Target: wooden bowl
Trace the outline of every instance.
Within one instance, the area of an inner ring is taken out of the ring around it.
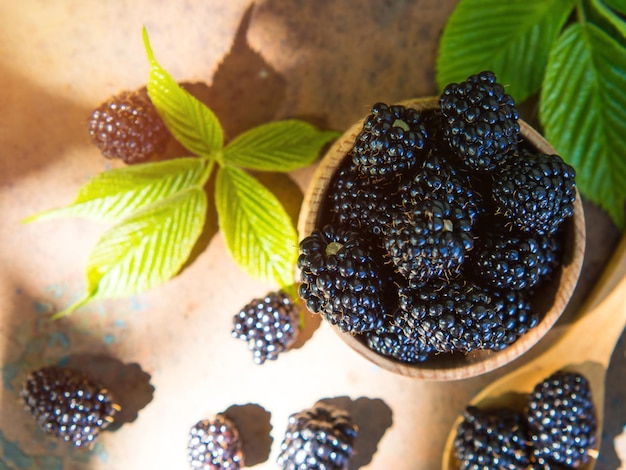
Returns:
[[[540,323],[503,351],[478,350],[465,354],[460,353],[442,354],[417,364],[407,364],[381,355],[370,349],[360,337],[344,332],[333,326],[336,332],[345,343],[373,363],[395,373],[416,378],[435,381],[458,380],[481,375],[503,366],[524,354],[544,336],[556,322],[566,307],[578,281],[583,261],[585,244],[585,230],[584,213],[578,191],[573,215],[564,222],[564,244],[560,266],[548,281],[544,282],[531,300],[534,309],[540,316]],[[298,231],[301,240],[323,224],[325,216],[322,212],[328,188],[334,174],[346,157],[363,125],[364,118],[350,127],[330,148],[319,164],[305,194],[298,222]],[[524,141],[541,153],[552,154],[557,153],[544,138],[524,121],[520,120],[521,135]],[[403,101],[398,104],[421,111],[428,111],[439,107],[438,96]]]

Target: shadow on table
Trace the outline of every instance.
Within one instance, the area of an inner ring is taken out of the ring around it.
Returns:
[[[231,405],[223,414],[236,426],[241,438],[245,466],[250,467],[259,464],[268,460],[270,453],[273,440],[271,436],[272,425],[271,424],[271,414],[258,404],[249,403],[242,405]]]
[[[378,444],[387,430],[390,428],[393,422],[392,417],[392,410],[383,400],[364,397],[360,397],[355,400],[345,397],[336,397],[319,400],[322,402],[336,407],[346,411],[350,414],[354,423],[358,426],[358,435],[355,441],[354,453],[349,465],[349,470],[356,470],[370,463],[377,450]]]

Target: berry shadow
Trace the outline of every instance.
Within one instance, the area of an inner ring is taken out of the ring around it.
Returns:
[[[356,470],[369,464],[372,460],[377,450],[380,441],[386,432],[393,424],[391,408],[381,399],[374,399],[366,397],[360,397],[354,400],[348,397],[340,396],[342,397],[325,398],[318,401],[337,407],[349,413],[353,421],[358,427],[358,434],[354,446],[354,452],[349,464],[349,470]]]
[[[242,443],[243,459],[246,467],[250,467],[267,461],[269,457],[273,440],[271,436],[272,425],[271,424],[271,414],[258,404],[249,403],[242,405],[233,405],[223,412],[226,417],[233,422],[239,433]]]

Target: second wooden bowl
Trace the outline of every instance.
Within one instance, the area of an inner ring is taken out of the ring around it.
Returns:
[[[403,375],[426,380],[458,380],[480,375],[501,367],[524,354],[542,338],[556,322],[569,302],[580,275],[585,248],[585,225],[582,205],[578,192],[573,216],[564,222],[564,237],[561,263],[551,278],[542,284],[532,300],[533,307],[540,316],[540,323],[503,351],[478,350],[465,354],[443,354],[416,364],[408,364],[380,355],[368,347],[359,337],[333,327],[344,342],[368,360],[385,369]],[[317,228],[321,228],[328,216],[324,211],[328,188],[335,173],[346,157],[363,125],[364,118],[350,127],[330,148],[319,164],[305,194],[298,222],[298,231],[301,240]],[[551,154],[557,153],[544,138],[524,121],[520,120],[521,136],[524,141],[540,153]],[[421,111],[428,111],[440,107],[437,96],[403,101],[398,104]]]

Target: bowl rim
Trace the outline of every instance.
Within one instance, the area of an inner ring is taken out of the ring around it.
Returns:
[[[558,284],[551,307],[546,311],[536,327],[530,330],[508,347],[501,351],[482,350],[463,355],[463,361],[454,360],[451,353],[444,361],[429,359],[421,363],[409,364],[378,354],[352,334],[341,331],[337,326],[331,325],[333,329],[345,343],[362,356],[383,369],[409,377],[432,381],[446,381],[466,379],[488,373],[505,365],[520,357],[538,343],[554,325],[558,320],[567,306],[578,282],[582,268],[585,248],[586,235],[584,211],[580,195],[577,188],[573,216],[565,220],[567,233],[571,232],[571,236],[566,237],[563,258],[568,262],[562,265],[558,273]],[[318,211],[323,202],[335,170],[344,160],[363,124],[365,116],[349,127],[330,147],[317,166],[305,192],[297,224],[299,241],[310,234],[317,225]],[[557,152],[541,134],[520,118],[520,135],[539,152],[547,154],[557,154]],[[430,96],[400,101],[396,104],[422,111],[430,110],[439,108],[439,96]],[[551,281],[556,287],[556,280]]]

